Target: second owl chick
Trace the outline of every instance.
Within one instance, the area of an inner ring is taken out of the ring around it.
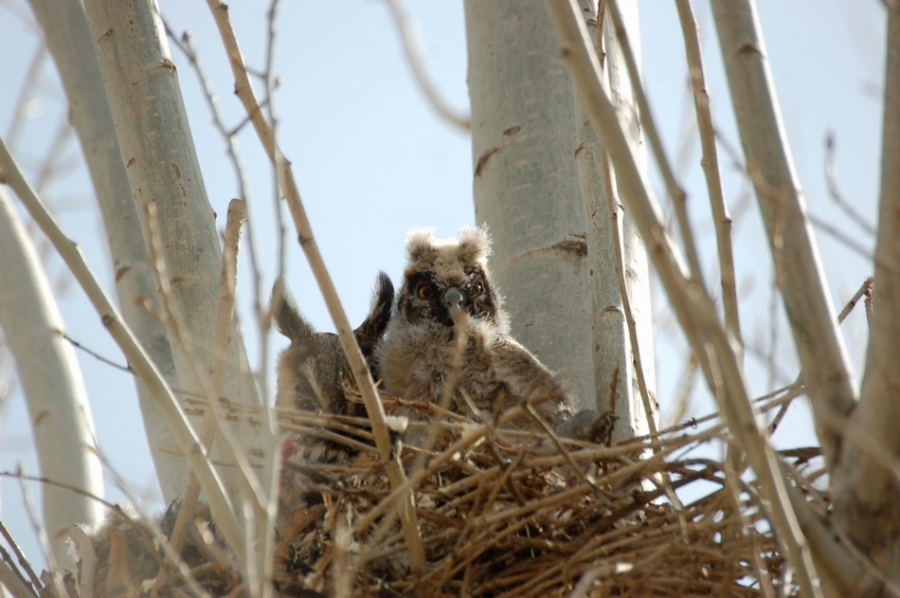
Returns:
[[[410,401],[440,402],[445,382],[451,371],[455,344],[455,324],[462,312],[468,316],[464,319],[466,342],[457,383],[454,411],[470,414],[471,410],[460,394],[466,393],[478,410],[491,414],[527,400],[532,402],[540,415],[551,425],[561,421],[570,413],[568,399],[554,375],[527,349],[509,335],[506,315],[502,308],[502,298],[494,287],[487,265],[487,258],[490,253],[490,238],[484,228],[463,228],[456,239],[438,240],[433,229],[416,230],[410,233],[407,242],[408,261],[395,309],[384,339],[374,350],[386,392]],[[509,424],[515,427],[533,427],[533,420],[523,417]]]
[[[272,311],[277,331],[291,340],[291,344],[278,358],[276,406],[324,414],[366,417],[365,407],[360,403],[348,400],[345,393],[345,385],[354,386],[352,372],[337,335],[333,333],[319,333],[302,316],[280,280],[273,290]],[[381,271],[377,278],[370,309],[366,319],[353,332],[370,368],[374,368],[373,359],[374,348],[383,335],[389,321],[394,295],[394,289],[389,277]],[[302,447],[300,458],[307,462],[319,463],[332,462],[346,455],[346,450],[308,434],[295,440]]]

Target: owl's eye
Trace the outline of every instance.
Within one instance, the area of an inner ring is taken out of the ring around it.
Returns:
[[[417,288],[416,292],[419,298],[424,299],[428,299],[432,298],[434,294],[434,290],[431,284],[425,283]]]
[[[483,284],[479,282],[475,282],[472,286],[473,291],[476,295],[480,295],[484,292],[484,288]]]

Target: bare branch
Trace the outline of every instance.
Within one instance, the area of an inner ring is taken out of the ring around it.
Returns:
[[[96,494],[103,494],[102,466],[97,458],[94,440],[94,425],[87,393],[75,353],[57,332],[65,325],[52,293],[47,276],[12,198],[5,188],[0,188],[0,287],[0,326],[3,330],[6,344],[16,360],[16,367],[28,410],[41,474]],[[59,535],[75,523],[93,526],[101,524],[104,514],[96,503],[55,487],[41,494],[43,522],[52,540],[51,547],[55,562],[65,568],[73,566],[65,542]]]
[[[753,181],[769,240],[778,284],[781,291],[809,394],[823,451],[829,464],[839,457],[839,430],[822,426],[823,411],[831,410],[847,415],[856,403],[857,394],[852,380],[846,351],[837,329],[835,315],[809,222],[783,129],[753,0],[713,0],[712,4],[737,121],[747,160],[747,170]]]
[[[874,277],[868,277],[842,310],[838,316],[838,322],[842,323],[854,308],[857,302],[865,295],[870,294],[874,281]]]
[[[722,298],[726,331],[734,336],[739,346],[743,344],[740,325],[731,232],[731,221],[725,201],[715,142],[715,131],[713,127],[697,25],[691,7],[690,0],[675,0],[685,44],[687,58],[694,96],[696,115],[702,150],[701,164],[705,175],[711,208],[715,224],[718,254],[721,274]],[[738,361],[742,362],[742,349],[738,349]]]
[[[421,89],[439,115],[452,124],[465,130],[471,130],[471,123],[469,117],[459,115],[446,104],[434,86],[426,70],[417,38],[415,25],[407,12],[404,0],[388,0],[396,23],[400,32],[406,54],[415,77]]]
[[[219,354],[225,354],[231,329],[234,312],[234,295],[237,272],[237,261],[240,228],[246,218],[246,203],[242,200],[234,199],[229,206],[226,223],[222,271],[220,281],[218,311],[216,321],[216,333],[214,351]],[[187,523],[193,516],[201,488],[197,477],[191,472],[179,509],[170,542],[175,553],[180,554],[182,546],[187,534]],[[210,402],[202,420],[200,438],[208,452],[211,448],[217,425],[215,414],[218,406]],[[225,364],[221,358],[213,361],[210,383],[213,390],[213,398],[220,397],[224,386],[224,372]],[[151,594],[157,596],[165,586],[168,576],[165,569],[161,569],[157,577]]]
[[[259,254],[248,175],[239,147],[237,135],[241,129],[240,125],[229,130],[226,126],[217,97],[190,34],[186,32],[179,38],[164,20],[164,25],[169,39],[187,58],[197,77],[216,129],[225,143],[235,176],[239,198],[246,202],[247,220],[246,225],[246,241],[251,273],[253,280],[253,303],[260,339],[266,339],[270,327],[267,309],[263,302],[264,296]],[[265,381],[268,366],[264,352],[257,367],[263,396],[268,396]],[[267,351],[267,343],[263,341],[261,345],[261,352]]]
[[[9,532],[4,524],[0,520],[0,533],[14,552],[19,563],[28,575],[30,581],[34,588],[40,588],[42,584],[27,559],[26,559],[19,546]],[[4,549],[3,554],[4,560],[9,562],[12,566],[11,560],[8,559],[8,555]],[[0,475],[4,475],[2,472]]]
[[[0,583],[16,598],[37,598],[37,594],[28,586],[24,582],[16,573],[15,570],[4,561],[0,561]]]
[[[865,432],[867,439],[893,458],[900,454],[900,435],[897,431],[897,423],[900,419],[900,373],[895,358],[900,354],[900,315],[896,308],[900,301],[900,176],[900,7],[892,7],[887,14],[886,67],[884,88],[880,193],[875,255],[874,307],[870,321],[865,371],[863,376],[860,401],[850,419]],[[848,449],[836,474],[834,499],[836,521],[858,547],[881,566],[891,578],[896,579],[900,569],[898,554],[897,523],[900,512],[900,483],[884,463],[866,454],[859,444]]]

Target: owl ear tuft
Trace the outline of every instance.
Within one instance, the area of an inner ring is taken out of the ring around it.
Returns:
[[[491,238],[486,224],[475,228],[467,227],[462,228],[458,234],[459,252],[459,258],[464,262],[476,262],[485,263],[487,258],[491,253]]]
[[[437,246],[436,232],[434,228],[417,228],[411,230],[408,234],[406,244],[410,264],[430,263],[435,257]]]

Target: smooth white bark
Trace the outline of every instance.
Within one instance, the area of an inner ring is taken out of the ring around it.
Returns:
[[[150,0],[125,3],[114,0],[86,0],[85,9],[100,67],[133,197],[142,220],[145,243],[149,238],[146,222],[146,208],[152,202],[156,204],[164,258],[172,289],[170,305],[182,320],[188,337],[188,351],[170,340],[180,386],[186,390],[203,394],[191,360],[199,359],[207,372],[211,361],[218,297],[222,254],[215,226],[215,215],[208,201],[181,94],[177,74],[171,58],[157,6]],[[258,405],[259,401],[236,328],[232,333],[227,354],[228,366],[223,396],[232,401]],[[247,451],[255,444],[250,426],[242,425],[236,432]],[[231,490],[238,488],[233,467],[223,468],[222,475]],[[228,454],[218,447],[222,439],[217,438],[212,451],[215,460]]]
[[[42,477],[79,489],[102,498],[104,494],[102,468],[94,441],[95,435],[91,413],[79,365],[72,347],[62,336],[64,325],[38,254],[7,191],[0,186],[0,322],[6,343],[15,359],[17,372],[27,404]],[[102,504],[88,497],[55,485],[44,485],[42,489],[43,522],[51,542],[52,557],[59,568],[69,569],[73,566],[62,534],[73,524],[98,525],[105,514]]]
[[[851,417],[851,422],[893,455],[900,455],[900,368],[897,363],[900,352],[900,315],[897,310],[900,300],[900,8],[888,8],[886,73],[885,77],[880,200],[875,260],[874,307],[870,322],[865,373],[862,381],[860,402]],[[845,443],[845,453],[834,480],[835,518],[850,538],[896,579],[900,574],[900,485],[891,470],[848,439]]]
[[[245,552],[243,534],[233,507],[208,453],[200,443],[181,406],[170,388],[125,323],[87,264],[78,246],[66,236],[25,178],[2,138],[0,138],[0,166],[5,182],[14,189],[31,216],[56,249],[98,313],[101,322],[122,350],[135,374],[144,382],[162,412],[182,451],[206,493],[215,522],[240,562],[244,562]]]
[[[69,119],[78,136],[104,222],[113,263],[119,306],[126,321],[170,385],[178,386],[174,362],[164,327],[133,300],[137,297],[144,297],[158,310],[156,287],[126,171],[122,161],[116,133],[88,25],[81,2],[77,0],[30,0],[33,11],[43,30],[69,102]],[[147,438],[164,499],[168,504],[183,491],[187,480],[187,462],[175,455],[177,442],[145,386],[136,378],[138,396]]]
[[[653,421],[659,417],[655,404],[655,371],[652,317],[650,306],[649,273],[645,247],[630,217],[620,207],[614,175],[603,162],[605,154],[582,103],[576,98],[575,131],[578,144],[575,152],[586,231],[587,254],[586,258],[592,302],[591,321],[594,386],[598,412],[612,408],[610,389],[614,375],[617,375],[615,410],[618,418],[613,438],[620,440],[648,434],[651,429],[642,395],[641,383],[645,385]],[[630,81],[610,17],[598,19],[596,1],[580,2],[592,36],[597,43],[597,21],[603,22],[604,76],[623,122],[627,123],[630,142],[642,168],[646,170],[646,153],[643,143]],[[633,1],[619,3],[632,43],[639,43],[637,3]],[[626,319],[628,308],[633,318],[643,381],[639,378],[635,366],[637,358]],[[621,294],[617,267],[621,267],[624,276],[627,302]],[[612,219],[608,203],[611,190],[617,218]]]
[[[570,78],[560,56],[552,24],[540,0],[498,2],[494,0],[466,0],[464,4],[468,55],[468,79],[471,108],[474,177],[473,186],[476,222],[488,224],[495,243],[490,265],[511,317],[511,333],[553,370],[560,372],[578,408],[597,408],[591,351],[590,311],[591,303],[586,262],[585,224],[574,154],[576,149],[574,99]]]
[[[746,158],[746,169],[752,179],[768,236],[776,274],[776,281],[782,295],[815,417],[818,436],[827,460],[832,464],[840,455],[840,431],[827,424],[829,417],[848,415],[856,403],[856,394],[844,345],[837,328],[837,322],[809,221],[806,217],[806,207],[793,165],[772,81],[765,47],[753,0],[713,0],[712,5],[737,122]]]

